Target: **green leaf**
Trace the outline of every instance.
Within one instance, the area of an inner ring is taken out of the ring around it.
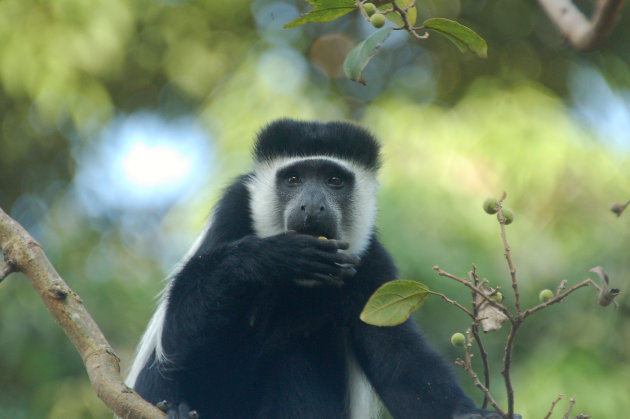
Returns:
[[[403,26],[404,22],[401,16],[398,12],[392,12],[385,14],[386,18],[391,21],[398,26]],[[417,16],[417,11],[416,6],[412,7],[406,12],[408,24],[412,26],[415,24]],[[396,0],[396,4],[402,9],[405,10],[406,7],[415,2],[415,0]],[[386,4],[379,6],[378,10],[382,11],[393,8],[391,3],[386,3]]]
[[[470,51],[474,53],[481,58],[487,58],[487,46],[486,41],[475,32],[469,28],[455,21],[443,18],[433,18],[426,20],[423,24],[423,28],[435,31],[446,37],[452,42],[464,53]]]
[[[377,326],[394,326],[402,323],[407,320],[412,312],[419,308],[430,293],[427,286],[418,282],[407,280],[394,280],[386,283],[377,289],[367,302],[360,316],[361,320],[369,324]]]
[[[363,71],[369,62],[374,56],[377,50],[390,34],[394,28],[388,27],[379,30],[353,48],[347,56],[343,64],[344,70],[349,79],[365,85],[365,81],[362,76]]]
[[[315,7],[310,12],[286,24],[283,28],[292,28],[311,22],[328,22],[346,14],[356,9],[356,5],[354,0],[306,0]]]

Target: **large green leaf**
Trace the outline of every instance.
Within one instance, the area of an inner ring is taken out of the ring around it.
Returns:
[[[330,21],[346,14],[356,9],[356,5],[354,0],[306,0],[315,7],[310,12],[286,24],[283,28],[292,28],[311,22],[325,22]]]
[[[423,24],[423,28],[435,31],[446,37],[451,41],[459,48],[461,52],[465,52],[470,51],[482,58],[487,58],[487,46],[486,41],[475,32],[469,28],[455,21],[443,18],[434,18],[426,20]]]
[[[394,23],[399,26],[403,26],[404,22],[401,16],[398,12],[392,12],[385,14],[386,18]],[[415,6],[410,8],[406,12],[407,20],[409,25],[412,26],[415,24],[417,16],[417,10]],[[396,4],[402,9],[405,10],[405,8],[415,2],[415,0],[396,0]],[[380,6],[377,8],[381,11],[393,8],[391,3],[387,3]]]
[[[407,320],[412,312],[419,308],[430,293],[427,286],[418,282],[407,280],[394,280],[386,283],[377,289],[367,302],[360,316],[361,320],[369,324],[377,326],[394,326],[402,323]]]
[[[393,30],[390,26],[379,30],[353,48],[347,56],[343,65],[346,75],[352,80],[365,85],[365,81],[362,76],[363,71],[369,62],[374,56],[379,46],[383,43]]]

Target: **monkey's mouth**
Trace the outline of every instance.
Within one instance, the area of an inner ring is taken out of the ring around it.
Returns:
[[[318,238],[324,237],[327,239],[335,239],[337,238],[335,233],[331,231],[325,230],[327,229],[307,228],[300,228],[295,231],[299,234],[303,234],[312,236]]]
[[[306,221],[297,226],[293,229],[299,234],[303,234],[312,236],[317,238],[324,237],[327,239],[337,239],[338,237],[337,232],[332,228],[327,228],[326,223],[310,222]]]
[[[298,216],[290,217],[286,225],[287,230],[294,231],[299,234],[309,235],[317,238],[322,237],[329,239],[339,239],[338,229],[336,224],[332,220],[298,214]]]

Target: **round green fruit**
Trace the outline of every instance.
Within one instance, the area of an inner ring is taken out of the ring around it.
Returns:
[[[512,223],[514,219],[514,215],[512,211],[510,209],[504,208],[503,207],[502,212],[503,217],[505,220],[505,225],[508,225]],[[498,219],[498,215],[497,213],[497,217]]]
[[[490,296],[491,297],[489,298],[498,303],[500,303],[502,302],[504,298],[502,294],[502,293],[497,291],[496,293]]]
[[[385,17],[381,14],[373,14],[370,18],[370,23],[376,28],[380,28],[384,26],[385,22]]]
[[[368,16],[373,16],[376,11],[377,10],[375,5],[372,3],[365,3],[363,6],[364,9]]]
[[[552,299],[554,296],[553,292],[549,289],[543,289],[539,294],[539,300],[543,303],[544,303]]]
[[[483,208],[485,212],[489,214],[493,214],[497,213],[498,209],[499,201],[495,198],[487,198],[483,203]]]
[[[456,347],[464,347],[465,345],[465,336],[461,333],[457,332],[452,335],[451,340],[452,345]]]

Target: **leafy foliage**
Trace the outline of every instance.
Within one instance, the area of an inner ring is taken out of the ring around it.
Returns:
[[[375,14],[374,5],[369,3],[370,8],[369,12],[360,6],[363,14],[375,28],[381,28],[384,24],[385,18],[395,23],[397,27],[380,29],[361,42],[348,54],[344,63],[344,71],[349,79],[365,85],[366,83],[362,75],[363,71],[375,54],[379,46],[385,41],[392,31],[404,29],[417,39],[425,39],[429,34],[419,35],[416,31],[420,29],[429,29],[441,34],[450,40],[463,52],[471,51],[483,58],[487,58],[487,43],[471,29],[452,20],[441,18],[434,18],[426,20],[421,28],[414,27],[417,17],[416,0],[398,0],[379,5]],[[351,0],[308,0],[309,3],[315,6],[310,12],[286,24],[284,28],[293,28],[309,22],[327,22],[349,13],[356,8],[356,3]]]
[[[415,5],[416,2],[415,0],[396,0],[396,4],[402,9],[407,11],[406,14],[407,22],[411,27],[415,24],[417,17],[417,9]],[[399,26],[403,26],[404,22],[400,13],[394,11],[385,14],[385,17],[392,22]],[[392,3],[387,3],[378,7],[378,10],[383,11],[392,9]],[[414,5],[412,8],[408,6]]]
[[[360,316],[361,320],[369,324],[377,326],[394,326],[402,323],[407,320],[412,312],[418,309],[429,295],[430,292],[426,285],[415,281],[405,280],[394,280],[386,283],[377,289],[367,302]]]
[[[356,9],[355,1],[351,0],[306,0],[315,7],[305,15],[293,20],[284,26],[286,28],[292,28],[311,22],[328,22],[344,15]]]
[[[390,26],[379,30],[363,41],[350,51],[344,62],[344,70],[346,74],[351,80],[356,81],[362,84],[365,84],[362,74],[363,71],[369,62],[375,55],[378,49],[391,33],[393,29]]]
[[[454,43],[462,53],[470,51],[474,53],[481,58],[487,58],[487,45],[484,39],[469,28],[453,20],[442,18],[434,18],[426,20],[423,24],[423,27],[436,32],[444,36]]]

